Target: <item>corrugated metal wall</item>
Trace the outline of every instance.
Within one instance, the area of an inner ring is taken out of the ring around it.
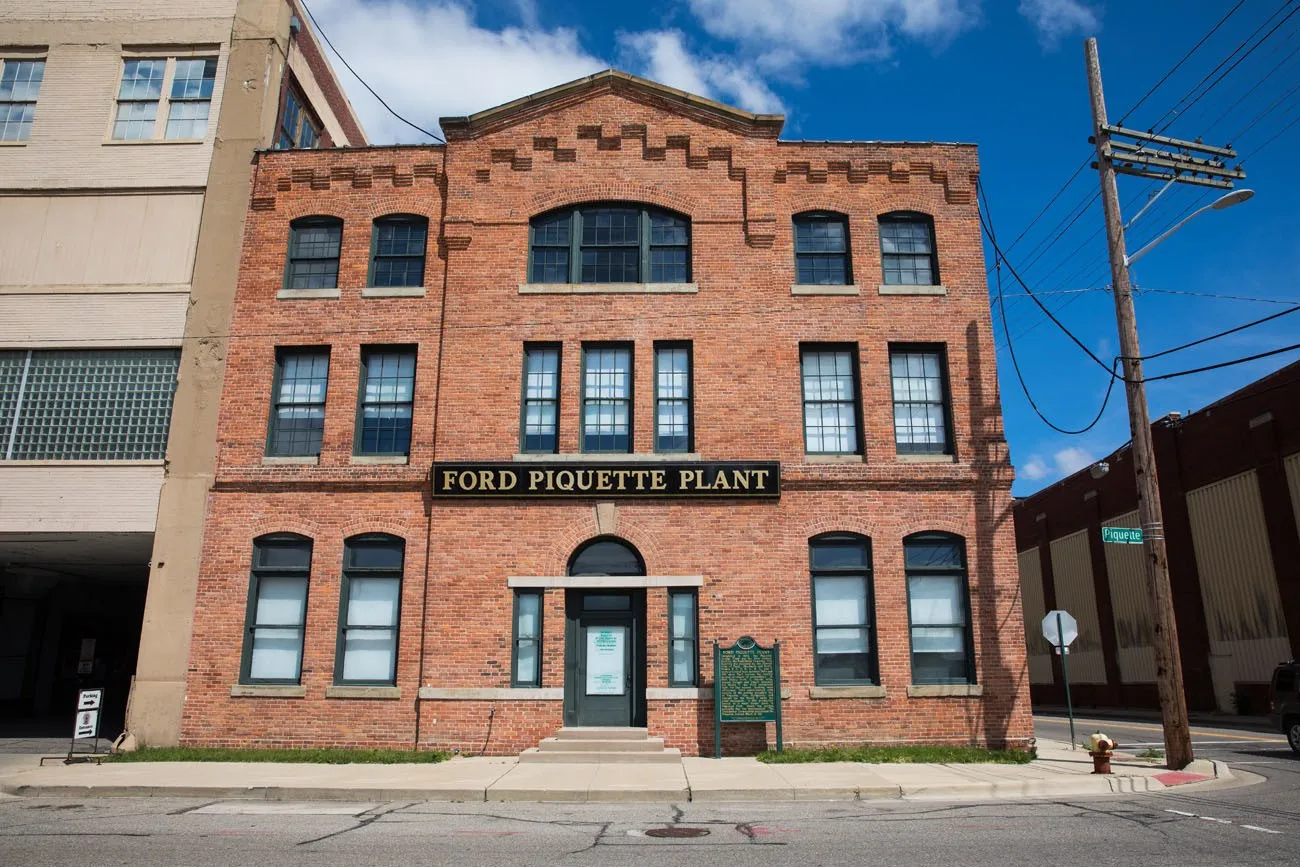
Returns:
[[[1057,607],[1070,613],[1077,620],[1079,636],[1070,647],[1069,678],[1072,683],[1106,683],[1106,678],[1090,555],[1086,530],[1051,541],[1050,550]]]
[[[1187,502],[1210,642],[1210,667],[1217,701],[1221,710],[1233,710],[1232,694],[1237,682],[1266,683],[1277,661],[1290,657],[1290,647],[1276,580],[1256,474],[1251,471],[1187,492]]]
[[[1045,607],[1041,566],[1038,549],[1034,548],[1018,553],[1028,666],[1030,684],[1049,684],[1053,682],[1050,652],[1049,647],[1041,636],[1040,624],[1046,612]]]
[[[1298,532],[1300,532],[1300,452],[1284,458],[1284,467],[1287,478],[1292,508],[1296,522]]]
[[[1144,545],[1106,544],[1104,547],[1117,642],[1117,661],[1122,683],[1146,683],[1155,681],[1155,665],[1152,647],[1152,622],[1150,598],[1144,567]],[[1103,526],[1133,528],[1140,527],[1138,512],[1135,510],[1103,521]]]

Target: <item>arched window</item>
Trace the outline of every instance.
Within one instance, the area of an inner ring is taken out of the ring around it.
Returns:
[[[533,218],[530,225],[529,283],[685,283],[690,281],[690,221],[687,217],[644,205],[630,204],[594,204],[556,210]]]
[[[421,287],[424,283],[428,220],[421,216],[401,214],[378,217],[373,223],[369,285],[373,287]]]
[[[974,683],[974,672],[965,541],[962,537],[942,532],[921,532],[904,538],[904,557],[908,588],[912,684],[930,684]]]
[[[404,563],[404,539],[386,534],[365,534],[345,539],[334,683],[342,685],[395,685],[402,578]]]
[[[290,234],[284,288],[288,290],[302,290],[336,288],[338,284],[339,259],[343,224],[341,219],[328,216],[312,216],[296,219],[290,223]]]
[[[831,533],[817,536],[809,540],[809,549],[813,604],[814,666],[815,682],[820,685],[878,684],[870,541],[867,537],[848,533]]]
[[[570,561],[568,572],[570,576],[641,576],[646,575],[644,561],[638,551],[630,544],[620,539],[612,537],[599,537],[585,543],[576,550]]]
[[[878,219],[882,258],[882,278],[885,285],[909,285],[936,286],[940,283],[936,249],[933,218],[928,215],[916,212],[901,211],[881,215]]]
[[[264,535],[254,540],[240,678],[240,683],[298,684],[301,675],[306,608],[313,540],[301,535],[284,533]]]
[[[843,214],[819,211],[811,211],[795,215],[793,221],[797,284],[846,285],[852,282],[849,248],[848,217]]]

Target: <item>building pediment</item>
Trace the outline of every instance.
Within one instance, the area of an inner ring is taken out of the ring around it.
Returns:
[[[756,114],[620,71],[610,69],[464,117],[440,118],[440,124],[448,141],[471,140],[534,120],[541,116],[608,94],[613,94],[630,102],[653,107],[713,127],[756,138],[777,139],[785,122],[782,115]]]

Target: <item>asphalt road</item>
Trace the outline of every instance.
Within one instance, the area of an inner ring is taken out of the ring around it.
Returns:
[[[1193,786],[1156,794],[1105,798],[965,804],[899,801],[665,805],[357,804],[131,799],[7,799],[0,802],[0,865],[191,865],[195,867],[250,865],[338,867],[361,865],[637,865],[643,867],[738,865],[1048,865],[1292,865],[1300,861],[1300,763],[1275,735],[1198,729],[1197,742],[1208,756],[1239,763],[1242,771],[1266,778],[1257,784],[1214,789]],[[1151,723],[1107,720],[1096,724],[1122,740]],[[1058,738],[1056,719],[1039,721],[1039,736]],[[659,829],[701,836],[655,837]]]

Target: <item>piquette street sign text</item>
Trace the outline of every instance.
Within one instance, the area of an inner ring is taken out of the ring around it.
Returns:
[[[662,497],[685,498],[777,498],[780,494],[780,462],[596,462],[544,462],[435,462],[432,468],[432,492],[435,497],[460,498],[561,498],[624,497],[647,498]]]

